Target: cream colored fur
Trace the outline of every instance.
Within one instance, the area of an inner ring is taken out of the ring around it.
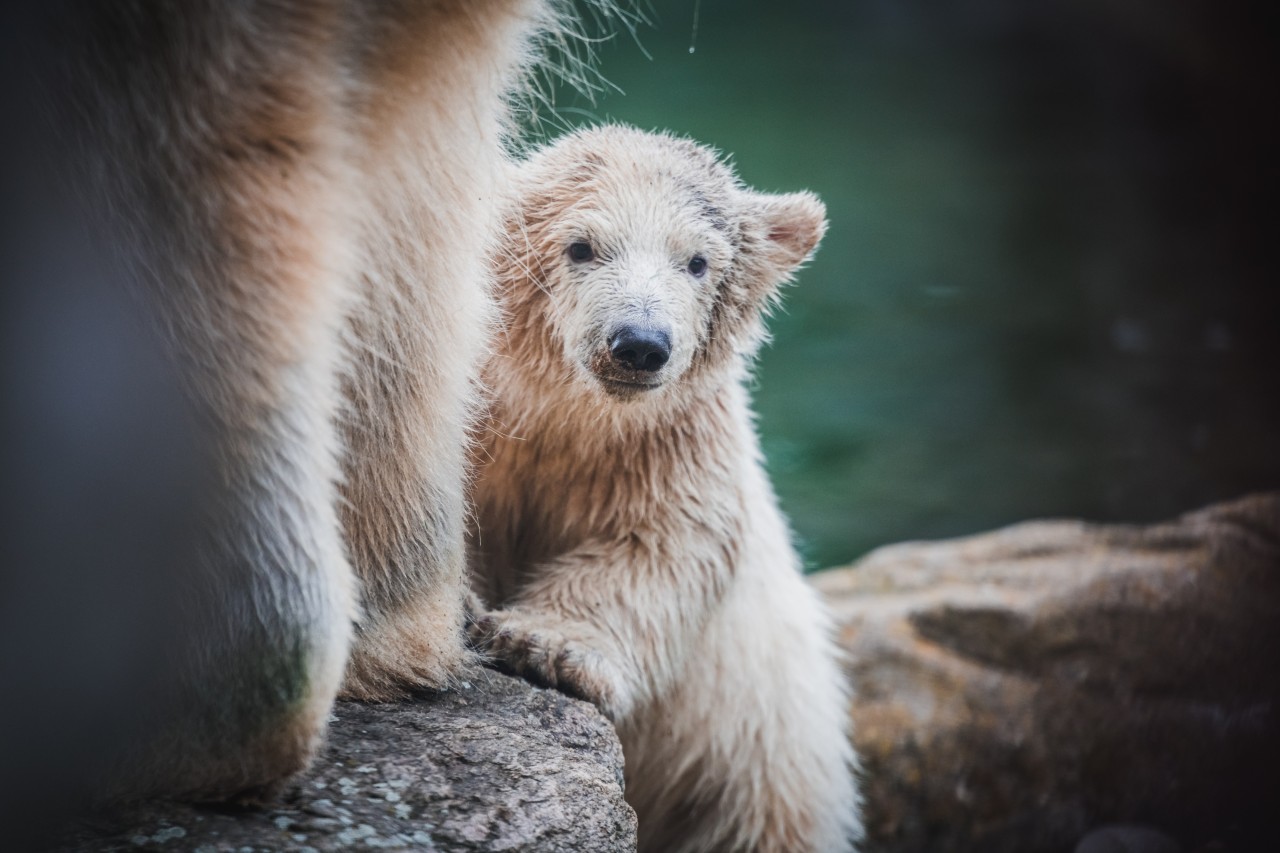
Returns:
[[[479,583],[497,607],[474,620],[472,636],[502,666],[597,703],[618,726],[626,757],[627,797],[638,813],[643,851],[842,851],[861,834],[844,684],[828,614],[804,578],[761,460],[744,382],[764,332],[761,318],[780,286],[813,251],[826,227],[823,205],[811,194],[767,195],[751,191],[710,151],[685,140],[612,126],[578,132],[532,155],[513,175],[516,198],[496,265],[506,324],[486,373],[493,397],[477,472],[475,549]],[[670,338],[669,360],[657,371],[630,370],[610,354],[619,327],[663,330]],[[591,246],[590,259],[574,259],[574,243]]]
[[[335,695],[384,700],[420,686],[446,687],[470,661],[463,639],[465,447],[493,308],[485,253],[497,229],[496,208],[510,93],[522,83],[538,32],[557,30],[554,0],[413,0],[244,3],[197,1],[84,4],[59,24],[58,43],[69,58],[66,77],[51,84],[79,187],[104,221],[103,229],[181,365],[191,399],[206,421],[220,477],[209,510],[204,557],[191,574],[183,609],[199,641],[172,661],[173,704],[157,712],[157,737],[117,782],[119,791],[218,798],[268,789],[307,764],[320,743]]]

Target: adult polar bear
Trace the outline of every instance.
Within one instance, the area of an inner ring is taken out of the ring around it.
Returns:
[[[286,0],[255,2],[137,0],[129,3],[62,3],[53,40],[61,58],[50,86],[66,166],[117,261],[160,329],[193,406],[206,424],[218,475],[196,566],[174,566],[187,575],[182,610],[197,640],[167,664],[171,690],[148,746],[135,752],[115,784],[117,792],[217,798],[267,791],[309,762],[321,740],[335,695],[384,700],[416,686],[446,687],[468,661],[463,634],[465,449],[491,310],[485,249],[495,232],[495,198],[512,91],[523,85],[540,33],[562,32],[558,0]]]
[[[535,153],[518,170],[516,198],[497,262],[500,299],[508,320],[485,373],[494,397],[475,490],[477,573],[496,609],[477,618],[472,635],[506,668],[595,702],[617,725],[626,760],[626,797],[638,813],[640,849],[648,853],[729,851],[834,853],[847,850],[861,833],[845,688],[828,613],[799,572],[799,562],[760,461],[745,382],[764,333],[763,316],[784,281],[811,255],[826,227],[824,206],[810,193],[774,195],[748,190],[714,152],[683,139],[607,125],[576,132]]]

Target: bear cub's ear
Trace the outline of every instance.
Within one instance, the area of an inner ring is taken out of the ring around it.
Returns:
[[[817,196],[808,191],[778,195],[754,194],[753,203],[755,218],[764,238],[760,251],[767,276],[779,280],[786,277],[812,254],[827,229],[826,208]]]

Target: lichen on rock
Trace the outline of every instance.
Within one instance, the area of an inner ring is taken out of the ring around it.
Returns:
[[[498,674],[483,672],[457,690],[404,702],[374,705],[340,701],[335,708],[327,747],[314,768],[292,785],[272,808],[233,812],[172,803],[150,803],[83,827],[59,849],[82,851],[332,851],[361,849],[467,851],[634,851],[636,818],[623,799],[622,753],[612,726],[591,705]]]

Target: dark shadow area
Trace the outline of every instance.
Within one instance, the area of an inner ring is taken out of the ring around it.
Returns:
[[[147,733],[147,721],[162,703],[164,656],[181,647],[185,633],[174,617],[174,602],[193,565],[196,518],[206,485],[207,461],[175,373],[109,252],[90,236],[103,214],[71,199],[62,140],[48,128],[52,106],[36,84],[61,59],[43,38],[62,5],[8,4],[0,15],[0,245],[0,686],[0,820],[6,849],[23,850],[86,805],[91,791],[120,756],[121,747]]]

